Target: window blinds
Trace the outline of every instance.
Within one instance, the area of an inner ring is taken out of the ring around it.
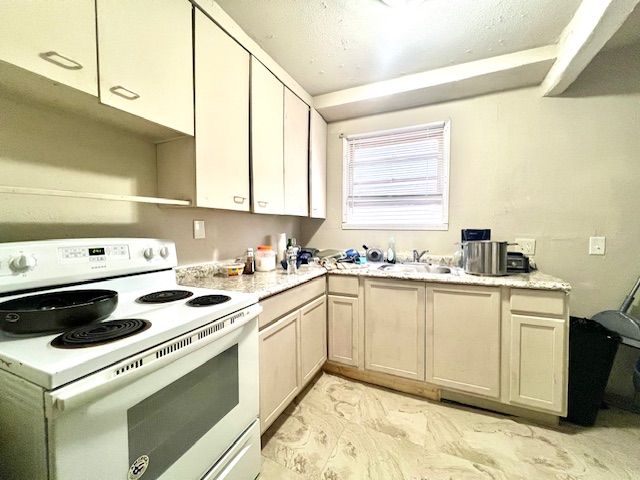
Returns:
[[[344,138],[343,185],[343,228],[425,230],[448,229],[449,122],[440,122],[410,128],[350,136]]]

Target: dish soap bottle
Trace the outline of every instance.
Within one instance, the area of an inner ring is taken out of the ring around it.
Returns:
[[[390,237],[389,244],[389,246],[387,250],[387,262],[390,263],[395,264],[396,262],[395,239],[394,237]]]

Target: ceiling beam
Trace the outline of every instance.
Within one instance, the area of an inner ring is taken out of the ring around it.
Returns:
[[[539,85],[556,58],[556,44],[427,71],[320,95],[314,98],[314,107],[328,121],[333,121],[430,104],[526,86]]]
[[[563,93],[577,78],[596,55],[619,29],[640,1],[640,0],[583,0],[572,19],[563,32],[560,39],[557,59],[542,83],[541,88],[543,96],[554,96]]]

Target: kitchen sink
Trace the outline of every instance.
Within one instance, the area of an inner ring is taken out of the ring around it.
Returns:
[[[402,264],[384,264],[377,269],[392,272],[421,273],[446,274],[451,274],[452,272],[451,268],[445,266],[425,264],[426,263],[406,263]]]

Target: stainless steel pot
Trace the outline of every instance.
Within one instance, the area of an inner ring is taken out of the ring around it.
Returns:
[[[492,276],[496,276],[507,275],[507,252],[508,242],[490,241],[468,241],[462,243],[463,249],[463,266],[465,273],[477,275]]]

